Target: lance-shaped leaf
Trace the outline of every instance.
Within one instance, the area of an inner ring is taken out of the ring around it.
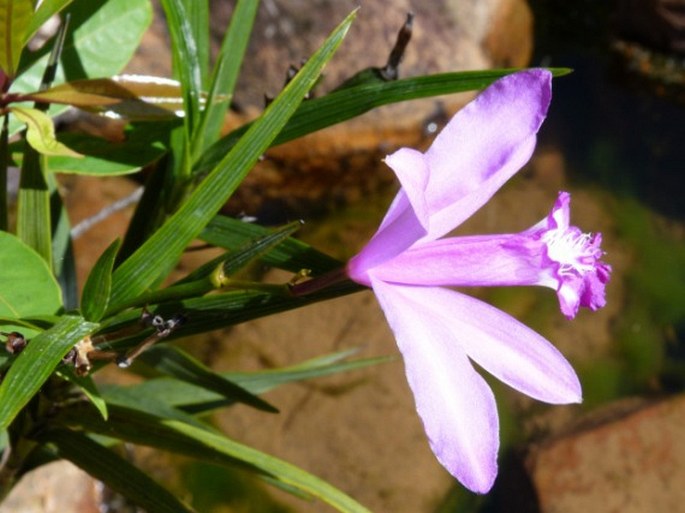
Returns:
[[[109,303],[111,288],[112,272],[117,252],[120,246],[121,241],[117,239],[101,255],[92,269],[84,286],[81,298],[81,306],[84,317],[88,320],[96,322],[99,321],[105,312]]]
[[[212,432],[174,420],[158,418],[143,412],[112,406],[109,419],[106,423],[90,410],[75,408],[54,420],[70,426],[76,426],[134,443],[153,447],[225,465],[236,465],[266,474],[285,484],[317,497],[343,513],[371,513],[367,509],[339,490],[318,478],[291,464]]]
[[[0,132],[0,230],[4,231],[8,231],[9,221],[9,216],[8,179],[8,171],[11,155],[9,144],[8,121],[8,114],[2,116]],[[4,73],[0,69],[0,88],[4,88]]]
[[[40,438],[41,442],[54,444],[60,456],[70,461],[80,468],[104,483],[112,489],[126,497],[150,513],[193,513],[193,510],[143,472],[122,458],[84,434],[62,429],[55,429],[43,433]]]
[[[77,157],[81,157],[81,155],[58,141],[55,136],[54,126],[51,118],[45,113],[36,109],[24,107],[13,107],[9,110],[19,119],[27,125],[26,141],[39,153],[46,155]]]
[[[277,409],[272,405],[222,376],[212,371],[198,360],[177,348],[168,345],[153,347],[138,358],[159,372],[206,389],[211,390],[232,401],[237,401],[261,410],[277,414]]]
[[[272,144],[274,146],[353,118],[380,106],[409,100],[482,89],[503,76],[512,73],[513,69],[457,72],[402,79],[394,81],[384,82],[377,81],[337,90],[326,95],[303,102]],[[203,174],[211,170],[235,144],[249,126],[245,125],[224,137],[211,146],[194,165],[193,173]],[[568,69],[551,69],[556,77],[569,73]]]
[[[193,151],[196,156],[217,139],[224,121],[224,117],[230,105],[238,76],[259,4],[259,0],[239,0],[235,5],[231,18],[230,24],[217,57],[210,84],[206,107],[201,114],[200,125],[194,135]]]
[[[298,272],[303,269],[310,269],[314,275],[319,274],[342,267],[343,263],[317,250],[305,243],[293,238],[288,238],[260,257],[265,264],[292,272]],[[213,245],[229,249],[243,245],[246,241],[267,235],[269,230],[257,224],[241,222],[240,220],[220,215],[216,215],[200,234],[200,238]]]
[[[233,149],[199,185],[191,195],[171,217],[130,257],[115,270],[112,294],[113,305],[124,302],[140,294],[160,279],[160,274],[167,273],[178,260],[184,249],[202,230],[235,190],[261,155],[265,151],[294,112],[308,90],[312,87],[323,68],[333,55],[344,37],[354,17],[353,12],[336,28],[322,46],[310,59]]]
[[[78,376],[71,370],[73,369],[67,367],[59,370],[58,374],[68,381],[79,387],[84,394],[101,415],[104,420],[107,420],[108,414],[106,401],[101,395],[91,376]]]
[[[195,334],[205,333],[269,315],[286,311],[360,291],[366,288],[350,281],[347,281],[331,285],[319,291],[296,297],[282,291],[283,287],[279,287],[280,293],[251,290],[236,290],[161,304],[152,311],[166,318],[184,312],[188,318],[181,328],[170,335],[167,340],[171,340]],[[119,329],[137,322],[141,314],[141,309],[135,309],[121,313],[107,320],[107,330]],[[117,345],[117,348],[130,347],[136,340],[127,340],[125,344]]]
[[[38,391],[43,384],[47,380],[61,360],[72,347],[85,336],[94,331],[97,325],[86,321],[82,318],[77,316],[63,316],[60,321],[48,330],[34,337],[19,355],[8,371],[0,385],[0,429],[6,429],[19,412]]]
[[[229,379],[254,394],[261,394],[285,384],[361,369],[390,361],[390,357],[376,357],[347,361],[348,357],[358,350],[348,350],[319,357],[288,367],[250,372],[228,372],[220,374],[225,378]],[[154,398],[167,404],[197,415],[206,413],[218,408],[231,405],[235,402],[199,385],[164,377],[149,380],[126,388],[131,394]],[[107,396],[114,393],[113,386],[108,386],[105,392]]]
[[[20,54],[24,44],[24,36],[30,23],[33,13],[33,0],[0,0],[0,67],[10,77],[14,76],[18,63]]]
[[[47,263],[32,249],[25,244],[18,238],[6,232],[0,232],[0,317],[5,317],[9,323],[14,319],[46,314],[54,314],[61,306],[61,300],[60,289],[51,273]],[[38,333],[37,329],[31,328],[31,324],[21,323],[14,325],[3,322],[2,331],[21,331],[28,339]]]
[[[221,264],[221,273],[226,276],[230,276],[241,270],[249,263],[269,253],[276,247],[288,240],[296,240],[289,237],[301,226],[302,222],[296,221],[274,230],[263,228],[259,233],[255,232],[252,238],[243,240],[233,239],[234,244],[227,245],[215,244],[231,251],[204,264],[176,283],[178,284],[187,283],[211,275]],[[237,221],[242,224],[248,223]]]
[[[86,79],[73,81],[57,85],[45,90],[21,95],[20,100],[31,100],[40,102],[64,104],[99,113],[105,113],[111,117],[121,117],[134,121],[141,121],[172,119],[183,114],[182,93],[180,83],[174,80],[160,77],[140,75],[121,75],[110,78]]]
[[[160,0],[168,21],[167,25],[171,36],[174,70],[182,83],[183,91],[186,128],[188,134],[192,133],[200,108],[200,98],[203,87],[203,58],[206,54],[207,48],[199,48],[198,34],[194,29],[198,28],[197,24],[193,23],[198,17],[188,14],[187,9],[204,10],[199,6],[195,6],[182,0]],[[200,4],[207,4],[201,0]]]
[[[169,287],[144,293],[126,302],[121,303],[114,309],[107,311],[108,316],[126,308],[157,304],[164,302],[177,301],[188,298],[198,297],[227,285],[216,279],[216,274],[224,278],[234,274],[244,267],[250,262],[286,239],[300,226],[300,222],[294,222],[274,231],[266,229],[264,235],[245,244],[237,251],[233,251],[212,259]]]

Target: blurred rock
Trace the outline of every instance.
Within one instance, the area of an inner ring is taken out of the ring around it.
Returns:
[[[69,462],[59,461],[44,466],[24,476],[0,506],[0,513],[100,513],[100,499],[99,486],[98,482]]]
[[[282,88],[289,66],[297,66],[315,51],[333,27],[357,6],[362,5],[346,39],[326,69],[314,94],[320,94],[333,88],[362,69],[384,66],[408,11],[415,12],[413,34],[400,68],[400,77],[502,66],[526,66],[532,51],[532,16],[524,0],[441,0],[434,2],[387,1],[382,3],[345,0],[263,0],[261,4],[234,98],[239,113],[234,111],[226,124],[226,131],[256,116],[263,110],[265,94],[274,95]],[[328,211],[333,207],[351,202],[394,182],[394,175],[380,162],[384,156],[401,146],[425,146],[432,132],[425,129],[432,122],[445,123],[473,94],[458,94],[383,107],[353,120],[270,150],[265,160],[257,165],[231,200],[227,212],[234,214],[243,212],[270,223]],[[153,28],[143,41],[142,49],[129,68],[129,72],[170,74],[167,39],[160,8]],[[234,2],[214,2],[211,22],[215,51],[220,46],[221,38],[229,23]]]
[[[527,463],[539,500],[540,513],[620,512],[625,513],[666,512],[676,513],[685,511],[685,442],[682,433],[685,422],[685,394],[655,403],[629,402],[600,410],[582,427],[565,436],[550,441],[536,448],[529,454]]]

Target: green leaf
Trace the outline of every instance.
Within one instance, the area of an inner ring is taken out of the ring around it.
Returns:
[[[357,352],[356,350],[349,350],[312,359],[290,367],[251,372],[228,372],[220,374],[225,378],[229,379],[254,394],[261,394],[285,384],[356,370],[394,360],[392,357],[377,357],[346,361],[349,356]],[[214,409],[234,404],[235,401],[228,400],[218,394],[200,386],[177,380],[163,377],[149,380],[126,388],[133,394],[155,397],[171,406],[179,407],[188,412],[195,414],[206,413]]]
[[[78,376],[73,372],[71,368],[67,367],[58,371],[58,374],[66,380],[79,387],[84,394],[90,401],[100,414],[103,420],[107,420],[108,416],[107,406],[106,402],[98,390],[91,376]]]
[[[232,401],[237,401],[263,411],[278,413],[277,409],[272,405],[249,392],[240,386],[212,371],[198,360],[177,348],[167,345],[153,347],[141,355],[139,359],[159,372],[215,392]]]
[[[51,266],[53,262],[52,253],[52,245],[50,201],[50,190],[43,169],[43,161],[40,155],[32,147],[27,146],[24,151],[24,157],[22,161],[20,184],[17,199],[17,213],[16,232],[18,237],[27,245],[33,249]]]
[[[204,180],[199,185],[173,216],[115,271],[112,294],[112,304],[116,305],[139,295],[160,279],[160,269],[166,272],[175,264],[185,248],[201,231],[227,200],[244,178],[257,160],[284,126],[341,42],[354,17],[354,12],[344,20],[281,93],[271,104],[245,135]]]
[[[99,113],[105,113],[111,117],[121,117],[134,121],[142,121],[174,119],[183,112],[181,86],[177,81],[159,77],[139,75],[123,75],[110,78],[85,79],[71,81],[40,91],[21,95],[20,99],[49,103],[64,104]]]
[[[9,116],[6,114],[2,116],[2,126],[0,130],[0,231],[8,231],[9,223],[9,215],[8,180],[8,169],[11,158],[11,151],[9,145],[8,120]],[[3,73],[0,70],[0,75]]]
[[[129,387],[117,386],[109,384],[103,384],[101,387],[102,395],[108,405],[109,410],[112,406],[145,412],[160,418],[173,419],[189,424],[194,425],[202,429],[214,430],[211,426],[205,424],[192,415],[182,410],[177,408],[165,401],[155,394],[149,394],[144,390],[139,390],[134,387]]]
[[[80,468],[104,483],[112,489],[126,497],[150,513],[193,513],[192,509],[185,505],[172,494],[152,479],[145,473],[111,451],[83,434],[61,429],[53,429],[41,435],[40,441],[53,444],[57,447],[60,456],[70,461]]]
[[[19,412],[38,391],[70,349],[85,336],[94,331],[97,325],[86,321],[82,318],[77,316],[63,316],[59,322],[51,328],[33,338],[11,366],[0,385],[0,430],[7,428]]]
[[[186,4],[183,0],[160,0],[168,21],[167,25],[171,36],[174,70],[182,85],[186,117],[185,117],[187,133],[191,134],[200,109],[200,99],[202,88],[203,67],[200,61],[205,50],[198,47],[197,35],[193,29],[198,27],[192,22],[196,19],[187,12],[187,8],[196,9],[201,7]],[[198,0],[201,5],[206,4],[206,0]]]
[[[141,39],[152,19],[152,8],[149,0],[74,0],[66,11],[71,13],[70,32],[62,52],[62,63],[53,82],[58,83],[91,77],[108,77],[119,73],[128,62],[139,45]],[[34,54],[26,55],[26,60],[22,60],[17,77],[12,84],[11,91],[26,93],[39,90],[44,70],[48,62],[50,45],[46,46]],[[58,106],[49,110],[51,115],[64,111],[66,107]],[[10,129],[10,134],[14,133],[20,128],[16,122]]]
[[[198,297],[218,289],[228,284],[219,282],[216,278],[217,273],[224,278],[233,275],[253,260],[285,239],[300,226],[300,222],[294,222],[274,231],[267,231],[267,234],[256,240],[251,241],[237,251],[230,252],[215,258],[204,264],[180,280],[168,287],[147,292],[120,304],[115,308],[109,309],[106,314],[108,317],[126,308],[157,304],[164,302],[177,301],[191,297]]]
[[[58,141],[55,136],[54,126],[51,118],[47,114],[36,109],[24,107],[11,107],[10,110],[16,117],[27,125],[26,140],[37,152],[46,155],[76,157],[81,157],[81,155]]]
[[[34,36],[43,25],[46,22],[54,15],[57,14],[68,6],[73,0],[43,0],[34,14],[26,31],[24,38],[24,46]]]
[[[106,311],[109,301],[111,289],[112,273],[115,259],[121,243],[120,239],[116,239],[102,254],[93,267],[84,286],[81,299],[81,306],[84,317],[88,320],[95,322],[99,321]]]
[[[331,285],[319,291],[302,296],[295,297],[284,293],[278,294],[253,290],[236,290],[161,304],[154,309],[154,313],[167,317],[183,312],[187,312],[187,319],[182,328],[171,334],[166,340],[170,340],[195,334],[205,333],[269,315],[282,312],[353,293],[366,289],[362,286],[350,281]],[[117,329],[136,321],[140,316],[140,309],[124,312],[108,320],[108,329]]]
[[[73,409],[61,420],[70,424],[130,442],[154,447],[193,457],[231,466],[241,462],[247,467],[271,475],[279,481],[317,497],[343,513],[371,513],[367,509],[331,485],[291,464],[236,442],[218,434],[173,420],[161,419],[142,412],[114,407],[110,411],[110,420],[106,423],[88,411]]]
[[[19,59],[24,43],[24,37],[31,20],[33,13],[33,0],[0,0],[0,68],[10,77],[14,76]]]
[[[199,66],[201,81],[201,89],[206,89],[207,78],[209,74],[210,54],[210,11],[209,6],[210,0],[182,0],[185,6],[185,11],[189,16],[189,21],[195,44]]]
[[[71,225],[68,213],[60,195],[56,179],[54,174],[47,173],[46,177],[50,191],[50,216],[52,224],[52,266],[53,272],[62,290],[63,303],[65,310],[73,310],[78,307],[79,299],[76,271],[76,263],[71,235]]]
[[[50,271],[48,264],[33,250],[16,237],[6,232],[0,232],[0,290],[0,316],[16,319],[26,317],[55,313],[62,307],[60,290]],[[38,331],[21,324],[16,325],[4,325],[2,330],[9,331],[16,330],[22,332],[27,339],[35,335]]]
[[[303,102],[272,144],[274,146],[356,117],[376,107],[408,100],[482,89],[501,77],[518,70],[512,69],[498,70],[472,71],[440,74],[382,82],[373,82],[334,91],[324,96]],[[195,164],[193,173],[203,175],[216,165],[250,126],[245,125],[224,137],[211,146]],[[556,77],[566,73],[567,69],[552,69]]]
[[[124,133],[125,141],[112,141],[79,133],[65,133],[59,135],[59,140],[67,144],[72,148],[82,154],[83,158],[76,159],[68,157],[51,157],[47,159],[48,170],[53,173],[64,173],[100,176],[108,176],[128,174],[136,172],[163,157],[167,150],[169,134],[171,127],[169,123],[140,123],[128,127]]]
[[[262,257],[287,240],[292,240],[288,237],[301,227],[302,222],[294,222],[273,230],[265,228],[257,235],[249,239],[243,239],[237,244],[224,245],[211,243],[231,251],[204,264],[174,284],[182,284],[210,276],[221,264],[222,275],[230,276],[236,273],[257,258]]]
[[[235,86],[250,36],[257,10],[259,6],[259,0],[239,0],[234,7],[229,27],[225,35],[221,48],[217,57],[210,84],[206,105],[201,114],[200,124],[194,135],[193,147],[193,153],[196,158],[212,143],[218,138],[226,114],[231,102]]]
[[[305,243],[293,238],[288,238],[260,258],[265,264],[292,272],[298,272],[303,269],[310,269],[313,275],[317,275],[343,267],[343,263],[317,250]],[[210,222],[201,233],[199,237],[210,244],[228,249],[241,246],[250,240],[264,236],[269,233],[269,229],[253,223],[249,223],[217,214]]]

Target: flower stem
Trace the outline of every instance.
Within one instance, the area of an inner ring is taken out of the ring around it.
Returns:
[[[319,291],[335,284],[348,280],[345,268],[339,268],[306,281],[296,284],[290,285],[290,293],[294,296],[305,296]]]

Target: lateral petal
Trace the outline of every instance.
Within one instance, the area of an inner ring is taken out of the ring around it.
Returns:
[[[393,331],[404,360],[407,378],[415,398],[417,411],[422,420],[431,448],[442,465],[470,490],[485,494],[491,487],[497,474],[497,454],[499,443],[497,410],[492,392],[480,375],[474,370],[461,346],[455,339],[453,330],[434,309],[443,307],[431,293],[441,289],[391,285],[375,279],[371,273],[372,287]],[[418,291],[422,292],[419,297],[414,294]]]
[[[440,306],[434,309],[444,324],[448,323],[455,339],[467,355],[487,371],[513,388],[535,399],[554,404],[578,403],[582,400],[581,387],[577,376],[570,364],[556,348],[543,337],[506,313],[484,302],[459,292],[443,288],[426,288],[416,287],[413,292],[413,298],[419,305],[428,301]]]

